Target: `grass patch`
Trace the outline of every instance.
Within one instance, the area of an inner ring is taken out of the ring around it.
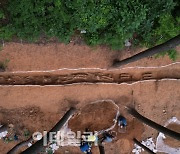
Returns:
[[[8,59],[7,59],[3,61],[0,61],[0,72],[2,72],[6,70],[8,66],[8,64],[10,60]]]

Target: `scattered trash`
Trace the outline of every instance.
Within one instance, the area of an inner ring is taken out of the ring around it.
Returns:
[[[146,140],[141,142],[141,144],[145,145],[147,147],[155,153],[157,153],[157,151],[155,147],[155,143],[154,143],[152,138],[150,138],[146,139]],[[136,144],[134,144],[135,148],[131,151],[134,152],[132,153],[139,154],[145,150]]]
[[[160,152],[168,154],[180,154],[180,147],[178,148],[174,148],[169,146],[165,144],[164,139],[166,138],[164,134],[160,132],[158,136],[156,142],[156,146],[154,143],[152,138],[148,138],[146,141],[142,141],[141,143],[150,149],[155,153]],[[166,127],[170,124],[174,123],[180,125],[180,121],[175,117],[172,117],[171,119],[166,122],[164,126]],[[143,149],[139,146],[135,144],[134,143],[135,148],[131,151],[134,152],[132,153],[139,154],[145,150]]]
[[[46,147],[46,151],[48,154],[52,154],[56,152],[55,151],[59,149],[61,145],[62,146],[79,146],[80,144],[80,140],[73,138],[68,138],[68,135],[71,134],[72,130],[71,132],[71,129],[68,128],[68,123],[66,123],[61,129],[59,132],[59,134],[58,138],[60,138],[60,143],[55,142],[51,143],[50,142],[47,148]],[[33,144],[29,144],[30,147]]]

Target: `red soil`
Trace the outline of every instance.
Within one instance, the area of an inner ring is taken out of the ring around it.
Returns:
[[[156,137],[158,133],[156,130],[144,125],[144,129],[141,123],[135,120],[125,112],[124,107],[130,105],[135,107],[140,113],[162,125],[173,116],[180,117],[179,107],[180,109],[180,80],[166,80],[162,81],[150,81],[140,82],[132,85],[122,84],[90,84],[92,85],[83,84],[64,86],[0,86],[0,122],[7,124],[13,123],[20,135],[25,127],[27,129],[31,132],[37,131],[50,130],[55,124],[72,105],[80,109],[97,100],[111,99],[120,107],[120,113],[127,117],[128,121],[127,133],[118,135],[119,140],[114,141],[113,144],[105,144],[106,153],[123,154],[131,153],[133,143],[131,139],[135,137],[140,140],[151,136]],[[112,63],[113,59],[118,57],[122,59],[140,51],[123,52],[111,51],[109,49],[99,47],[95,48],[91,48],[84,45],[80,46],[71,44],[67,45],[61,44],[55,44],[39,45],[29,44],[7,43],[0,53],[0,60],[10,59],[8,66],[7,71],[19,71],[42,70],[47,70],[63,68],[77,68],[81,67],[90,68],[94,67],[103,68],[108,68]],[[159,66],[173,63],[168,57],[157,59],[147,58],[126,66]],[[4,154],[18,143],[14,141],[10,143],[6,144],[0,140],[0,150],[2,154]],[[57,153],[63,154],[68,152],[74,154],[79,154],[80,152],[78,147],[62,147]],[[106,125],[107,119],[102,119],[101,123]],[[93,150],[95,154],[99,152],[96,146]],[[74,128],[79,126],[74,124]],[[136,72],[136,68],[132,72]]]

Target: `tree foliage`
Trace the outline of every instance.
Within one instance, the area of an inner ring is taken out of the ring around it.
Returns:
[[[160,17],[158,22],[159,26],[155,29],[152,31],[151,36],[149,40],[146,40],[146,46],[151,47],[162,43],[166,41],[170,38],[172,38],[176,36],[178,34],[180,34],[180,17],[175,17],[175,18],[170,14],[166,14]],[[167,55],[165,54],[169,55],[170,58],[174,60],[177,58],[177,53],[175,49],[172,49],[166,52],[163,52],[157,55],[157,57]]]
[[[12,1],[8,1],[7,9],[9,21],[8,25],[4,25],[0,30],[1,31],[0,38],[7,39],[14,35],[20,38],[32,41],[36,41],[42,35],[46,35],[47,38],[56,37],[61,41],[68,43],[73,35],[80,32],[82,30],[87,31],[82,36],[87,43],[91,45],[95,45],[104,44],[108,45],[114,49],[120,49],[124,47],[124,43],[127,39],[135,41],[134,35],[136,34],[138,44],[148,44],[152,37],[157,33],[160,35],[163,33],[162,23],[167,25],[169,18],[163,21],[163,17],[168,17],[174,9],[174,7],[178,4],[172,0],[119,0],[115,1],[111,0],[64,0],[14,0]],[[0,18],[4,17],[0,10]],[[174,30],[174,33],[179,33],[179,30]],[[164,37],[171,37],[169,35]]]

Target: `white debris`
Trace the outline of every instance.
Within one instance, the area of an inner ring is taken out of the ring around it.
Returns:
[[[0,134],[0,139],[7,136],[8,132],[6,131],[2,132]]]
[[[133,153],[138,154],[142,152],[143,151],[145,150],[143,149],[139,146],[135,144],[134,145],[135,147],[132,151]]]
[[[28,142],[28,147],[31,147],[32,145],[31,141],[29,144]]]
[[[58,139],[58,145],[63,146],[79,146],[80,142],[81,142],[80,139],[81,138],[75,138],[78,136],[74,136],[74,131],[73,133],[69,127],[68,129],[68,123],[66,123],[61,129],[59,132],[58,137],[59,141]]]
[[[164,143],[164,141],[165,137],[166,139],[165,134],[161,133],[160,132],[157,138],[156,145],[156,149],[157,147],[158,152],[161,152],[169,154],[180,154],[180,147],[178,148],[174,148],[169,146]],[[170,124],[172,123],[176,123],[176,124],[180,125],[180,121],[175,117],[173,117],[165,123],[165,127],[166,127]]]
[[[82,31],[79,33],[84,34],[86,33],[86,30],[80,30]]]
[[[161,152],[168,154],[180,154],[180,147],[178,148],[173,148],[169,146],[164,143],[164,139],[167,137],[162,133],[159,133],[159,134],[156,141],[156,147],[155,145],[152,138],[148,138],[146,141],[142,141],[141,143],[153,151],[154,153]],[[180,121],[175,117],[172,117],[171,119],[166,122],[164,126],[166,127],[170,124],[172,123],[176,123],[176,124],[180,125]],[[134,143],[135,148],[131,151],[134,152],[132,153],[139,154],[145,150],[143,149],[139,146],[135,144]]]
[[[131,42],[127,39],[126,41],[125,39],[125,45],[126,47],[130,47],[131,46]]]
[[[53,152],[54,154],[55,152],[55,151],[59,149],[59,146],[55,143],[51,144],[49,147]]]
[[[7,136],[8,132],[9,131],[3,131],[5,132],[1,132],[0,135],[0,139],[2,139],[2,138]],[[1,125],[0,125],[1,128],[3,126]]]
[[[156,147],[155,149],[155,145],[152,138],[150,138],[146,139],[146,140],[141,142],[142,144],[151,150],[155,153],[157,152]],[[145,150],[139,146],[135,144],[134,143],[135,148],[131,151],[134,152],[132,153],[139,154]]]
[[[68,128],[68,123],[66,123],[60,130],[58,133],[58,135],[56,135],[57,139],[57,142],[51,143],[50,144],[48,147],[47,149],[46,147],[46,151],[50,151],[49,150],[53,152],[53,153],[61,147],[59,146],[79,146],[80,142],[80,139],[73,138],[69,138],[69,135],[74,132],[70,131],[72,130]]]
[[[163,110],[164,115],[166,112],[166,110]]]
[[[167,121],[164,126],[166,127],[170,124],[172,123],[176,123],[176,124],[180,125],[180,121],[175,117],[173,117]]]

